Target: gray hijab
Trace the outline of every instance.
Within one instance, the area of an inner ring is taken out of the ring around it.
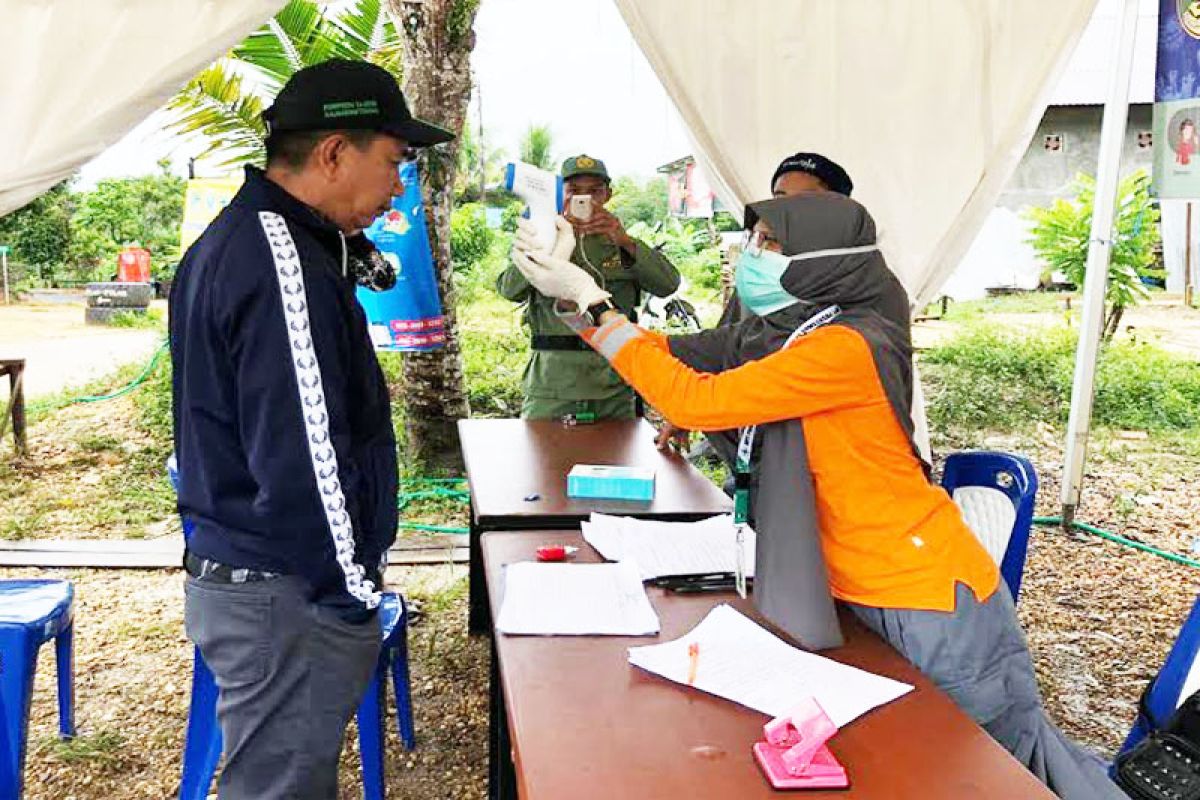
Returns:
[[[782,287],[801,302],[764,317],[750,316],[733,325],[690,335],[670,337],[670,352],[696,370],[717,373],[775,353],[802,324],[828,306],[837,305],[842,311],[831,324],[854,328],[870,345],[875,366],[896,417],[912,443],[912,352],[910,334],[909,299],[903,286],[888,267],[882,253],[878,251],[822,256],[793,261],[781,278]],[[832,192],[818,192],[761,201],[747,206],[745,224],[751,230],[760,219],[768,224],[786,256],[873,245],[877,242],[876,224],[865,208],[852,199]]]

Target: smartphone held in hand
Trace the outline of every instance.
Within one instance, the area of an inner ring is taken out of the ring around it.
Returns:
[[[585,222],[591,219],[593,208],[592,195],[574,195],[570,197],[569,206],[569,212],[571,216],[578,220]]]

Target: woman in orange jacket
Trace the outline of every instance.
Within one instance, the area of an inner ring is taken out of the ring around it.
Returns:
[[[794,431],[775,440],[791,444],[769,458],[766,436],[754,508],[761,548],[777,548],[803,521],[802,490],[811,487],[819,545],[828,573],[828,592],[938,684],[985,729],[1061,797],[1082,800],[1125,796],[1108,778],[1103,762],[1064,737],[1045,716],[1024,637],[996,566],[964,522],[951,498],[933,483],[913,443],[910,410],[912,367],[906,296],[878,250],[874,221],[859,203],[831,192],[763,200],[746,208],[751,240],[737,268],[738,295],[754,316],[734,326],[671,338],[639,328],[609,306],[605,292],[577,267],[534,248],[529,237],[519,235],[512,259],[540,292],[562,299],[563,317],[653,406],[679,428],[706,431],[765,426]]]

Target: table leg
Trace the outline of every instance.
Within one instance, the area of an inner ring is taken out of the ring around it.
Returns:
[[[511,755],[511,741],[509,732],[507,711],[501,682],[499,661],[494,634],[491,638],[491,651],[489,721],[489,771],[488,794],[489,800],[516,800],[518,796],[517,792],[515,770]]]
[[[12,405],[12,419],[14,438],[18,453],[22,455],[27,454],[26,426],[23,380],[23,366],[10,371],[10,386]]]
[[[477,634],[491,631],[491,616],[487,592],[487,587],[480,540],[482,532],[473,518],[469,530],[469,633]]]

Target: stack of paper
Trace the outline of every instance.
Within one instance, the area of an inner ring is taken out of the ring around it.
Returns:
[[[697,688],[775,717],[789,712],[805,697],[814,697],[836,725],[842,727],[871,709],[890,702],[912,690],[911,686],[824,658],[790,646],[728,605],[714,607],[703,621],[688,634],[674,641],[658,645],[630,648],[629,659],[631,664],[679,683],[687,683],[691,669],[690,645],[698,645],[693,685]]]
[[[521,562],[507,565],[504,575],[504,596],[495,627],[502,633],[540,635],[653,635],[659,631],[659,620],[649,601],[639,575],[632,564],[565,564]]]
[[[609,561],[635,562],[643,580],[664,576],[735,572],[737,563],[735,526],[730,515],[722,515],[694,522],[665,522],[593,513],[588,521],[582,524],[584,539]],[[748,526],[745,531],[745,560],[747,576],[754,576],[756,534]]]

